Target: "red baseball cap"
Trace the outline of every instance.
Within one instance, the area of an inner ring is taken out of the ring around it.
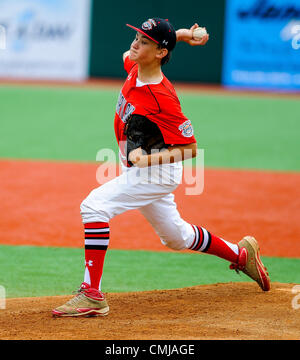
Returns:
[[[136,27],[129,24],[125,24],[128,26],[147,37],[151,40],[165,48],[171,51],[175,48],[177,40],[176,33],[175,29],[167,19],[155,18],[151,18],[144,22],[140,27]]]

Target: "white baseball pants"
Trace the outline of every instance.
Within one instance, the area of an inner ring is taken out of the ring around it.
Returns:
[[[132,210],[139,209],[152,226],[159,237],[163,245],[175,250],[181,250],[190,248],[195,238],[195,233],[192,225],[183,220],[179,213],[172,193],[177,187],[181,181],[182,175],[182,162],[178,163],[156,166],[150,168],[140,169],[136,167],[127,168],[123,167],[123,173],[112,180],[105,183],[92,191],[82,203],[80,209],[83,223],[102,222],[108,223],[112,218],[128,210]],[[148,172],[151,171],[150,178]]]

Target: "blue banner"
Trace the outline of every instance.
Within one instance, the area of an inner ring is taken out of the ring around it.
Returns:
[[[227,0],[226,9],[224,57],[222,80],[224,85],[239,87],[292,90],[300,90],[300,0]]]

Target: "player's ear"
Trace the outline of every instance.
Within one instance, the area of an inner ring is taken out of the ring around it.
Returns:
[[[157,54],[157,58],[161,59],[160,60],[165,57],[168,53],[168,50],[165,48],[158,48]]]

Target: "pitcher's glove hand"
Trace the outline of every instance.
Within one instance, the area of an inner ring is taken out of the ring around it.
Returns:
[[[131,151],[141,147],[147,154],[151,154],[151,151],[159,151],[164,148],[169,147],[165,143],[162,135],[158,125],[151,121],[147,117],[137,114],[133,114],[128,120],[124,129],[124,133],[127,137],[126,155],[128,164],[131,166],[133,165],[129,159],[129,155]]]

